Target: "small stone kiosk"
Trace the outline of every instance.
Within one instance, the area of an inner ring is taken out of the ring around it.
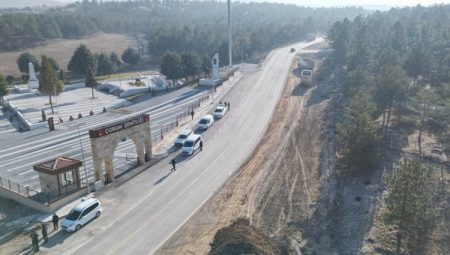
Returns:
[[[81,186],[80,178],[79,169],[82,165],[82,162],[78,160],[65,157],[59,157],[54,159],[44,162],[33,165],[33,169],[39,173],[39,177],[41,189],[41,192],[47,195],[49,199],[52,199],[67,195],[79,190],[80,190]]]

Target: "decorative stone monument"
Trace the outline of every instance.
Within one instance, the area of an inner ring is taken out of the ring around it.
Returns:
[[[212,67],[212,76],[207,79],[200,79],[199,82],[200,85],[211,86],[216,86],[220,84],[221,84],[222,80],[220,79],[219,72],[219,55],[217,52],[212,59],[211,61]]]
[[[212,65],[212,77],[213,81],[215,79],[219,79],[219,57],[218,53],[216,53],[211,61]]]
[[[38,89],[39,87],[39,82],[36,76],[33,63],[29,62],[29,74],[28,87],[31,91],[33,89]]]

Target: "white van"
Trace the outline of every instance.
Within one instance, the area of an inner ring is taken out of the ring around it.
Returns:
[[[185,155],[191,155],[195,153],[200,147],[200,144],[202,140],[201,137],[201,135],[195,134],[191,135],[185,140],[185,141],[181,150],[182,154]]]
[[[179,134],[179,135],[176,140],[175,143],[175,145],[176,147],[181,146],[179,147],[183,146],[185,140],[192,134],[193,134],[192,130],[182,130]]]
[[[72,209],[68,215],[61,221],[61,226],[64,231],[69,232],[78,231],[82,226],[86,224],[91,220],[100,216],[102,212],[102,208],[100,202],[94,198],[90,198],[83,201]]]
[[[206,130],[207,129],[211,126],[213,125],[214,121],[214,117],[212,115],[208,114],[208,115],[203,116],[200,120],[198,124],[198,128],[202,130]]]

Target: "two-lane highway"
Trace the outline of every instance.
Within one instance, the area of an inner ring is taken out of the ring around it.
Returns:
[[[251,154],[263,135],[284,87],[294,55],[289,50],[292,46],[298,50],[313,43],[302,43],[275,50],[268,55],[260,70],[245,75],[231,90],[225,97],[227,101],[231,101],[231,111],[203,134],[204,150],[189,158],[178,156],[177,170],[171,174],[168,162],[161,162],[119,187],[97,194],[104,207],[103,215],[73,235],[61,234],[57,236],[47,245],[52,248],[46,251],[51,254],[152,254],[190,218],[227,180]]]

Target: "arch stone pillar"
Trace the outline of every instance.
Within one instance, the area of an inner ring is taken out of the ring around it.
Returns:
[[[89,131],[90,136],[95,176],[96,181],[103,180],[110,182],[114,181],[114,168],[113,163],[114,153],[118,145],[124,137],[132,140],[136,147],[137,158],[140,165],[151,159],[152,155],[152,151],[150,123],[149,115],[145,114],[142,114],[131,118],[94,129]],[[104,170],[102,167],[104,162]]]

